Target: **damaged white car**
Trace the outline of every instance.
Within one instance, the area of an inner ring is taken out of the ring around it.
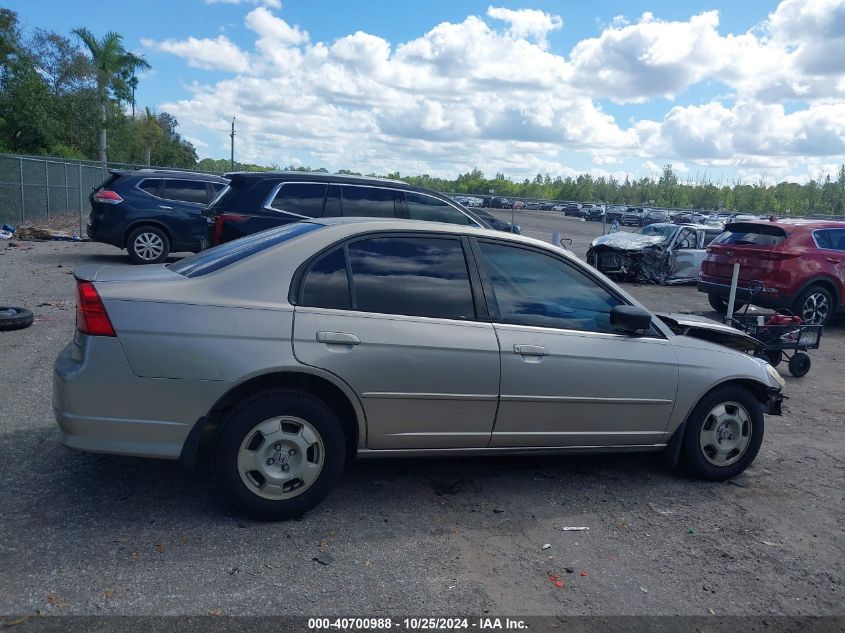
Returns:
[[[616,232],[601,236],[594,240],[587,252],[587,262],[602,273],[628,281],[661,284],[693,283],[697,281],[701,264],[706,254],[706,246],[723,232],[721,228],[696,224],[678,225],[670,223],[656,223],[641,228],[633,232]]]

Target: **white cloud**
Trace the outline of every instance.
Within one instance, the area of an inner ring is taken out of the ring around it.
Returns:
[[[514,176],[575,173],[573,158],[582,166],[637,165],[648,174],[671,162],[679,174],[706,168],[762,173],[768,164],[772,171],[845,160],[845,76],[841,60],[819,61],[845,37],[845,0],[786,0],[754,30],[736,35],[719,33],[719,14],[713,10],[670,23],[646,13],[633,23],[618,17],[597,36],[575,44],[569,57],[549,52],[547,36],[564,24],[560,17],[540,11],[488,7],[486,19],[471,15],[459,23],[442,22],[414,39],[397,43],[359,30],[332,41],[312,41],[307,31],[260,6],[248,11],[244,23],[255,35],[254,51],[244,51],[225,37],[143,42],[146,47],[180,56],[191,66],[227,71],[238,74],[213,84],[193,86],[190,97],[160,106],[175,115],[194,137],[209,129],[223,144],[233,112],[238,116],[238,153],[246,160],[287,164],[296,161],[360,171],[454,174],[477,165],[490,173],[501,169]],[[729,97],[692,104],[677,103],[662,116],[621,124],[597,104],[597,100],[648,101],[660,97],[682,98],[688,87],[708,81],[719,82],[711,92],[732,91]],[[800,98],[785,108],[783,100]]]
[[[512,10],[508,8],[488,6],[487,15],[491,18],[509,23],[508,34],[517,39],[525,38],[534,40],[544,48],[547,46],[546,38],[549,32],[563,28],[563,20],[557,15],[552,15],[539,10],[529,9]]]
[[[146,38],[141,40],[145,47],[155,50],[171,53],[185,59],[190,66],[208,70],[218,70],[236,72],[246,71],[249,67],[249,57],[224,35],[219,35],[216,39],[204,38],[200,39],[193,37],[181,41],[173,40],[156,41]]]
[[[206,0],[206,3],[211,4],[227,4],[236,5],[243,4],[262,5],[276,10],[281,9],[282,5],[281,0]]]

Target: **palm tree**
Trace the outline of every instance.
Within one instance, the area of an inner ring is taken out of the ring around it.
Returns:
[[[124,48],[122,36],[114,31],[107,32],[101,39],[97,39],[91,32],[83,27],[72,31],[82,42],[88,50],[95,73],[100,111],[99,152],[99,159],[105,168],[107,161],[106,136],[106,116],[108,100],[112,94],[118,101],[131,99],[132,86],[129,80],[136,69],[147,69],[151,67],[143,57],[129,52]]]

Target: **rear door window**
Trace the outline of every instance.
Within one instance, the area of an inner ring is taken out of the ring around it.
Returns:
[[[413,220],[421,220],[463,225],[477,226],[477,223],[465,214],[442,200],[431,196],[412,192],[404,192],[408,208],[409,218]]]
[[[169,179],[164,181],[164,191],[161,197],[170,200],[193,203],[206,204],[209,202],[207,184],[205,181],[175,179],[171,180]]]
[[[161,186],[161,179],[144,179],[138,184],[138,188],[147,193],[151,195],[158,195],[160,184]]]
[[[475,318],[474,302],[463,248],[460,239],[417,237],[379,237],[354,242],[347,246],[353,286],[353,295],[356,310],[379,313],[467,320]]]
[[[321,217],[327,188],[326,183],[284,183],[280,188],[270,203],[270,207],[276,210],[311,218]]]
[[[397,205],[401,204],[402,195],[399,191],[388,189],[360,186],[343,185],[342,190],[342,205],[344,217],[385,217],[390,218],[397,217]]]
[[[317,260],[310,268],[305,276],[302,288],[301,305],[313,307],[340,309],[352,309],[348,280],[346,260],[343,248],[338,248]]]
[[[818,248],[845,251],[845,229],[823,229],[814,231],[814,237]]]

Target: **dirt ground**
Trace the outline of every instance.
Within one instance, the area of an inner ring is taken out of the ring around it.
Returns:
[[[354,463],[331,498],[299,521],[271,524],[253,522],[232,514],[217,496],[207,465],[189,474],[172,462],[75,453],[60,446],[51,408],[51,366],[74,330],[73,268],[85,262],[124,263],[122,252],[97,243],[0,243],[0,304],[23,305],[34,310],[37,322],[26,330],[0,333],[0,614],[420,614],[491,613],[526,614],[843,615],[843,571],[845,379],[845,325],[841,320],[827,328],[808,376],[799,380],[786,375],[788,399],[783,417],[768,417],[764,444],[754,465],[736,480],[722,484],[693,481],[664,470],[655,456],[513,458],[365,461]],[[521,212],[517,220],[529,234],[547,239],[553,230],[573,238],[573,250],[581,256],[601,226],[545,213]],[[625,287],[654,310],[693,310],[713,317],[705,298],[692,287],[630,286]],[[565,526],[589,526],[586,532],[562,531]],[[558,589],[548,576],[559,575],[566,585]]]

